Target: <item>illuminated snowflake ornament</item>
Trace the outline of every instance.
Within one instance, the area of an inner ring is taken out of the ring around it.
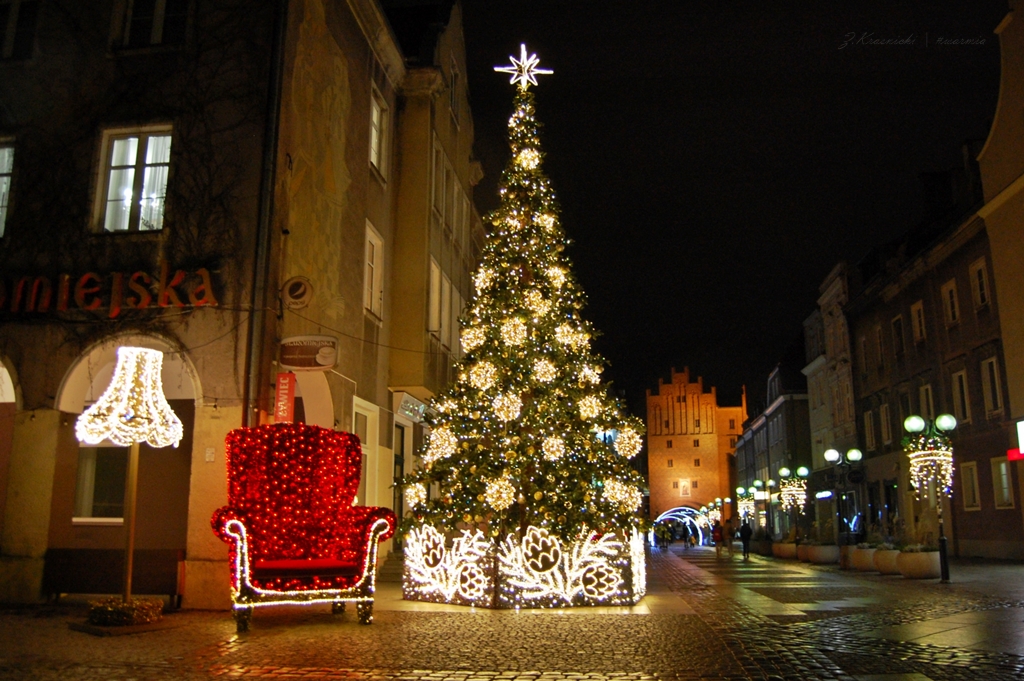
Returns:
[[[535,361],[533,367],[533,376],[538,382],[545,383],[551,383],[557,376],[557,369],[553,363],[549,360],[543,358]]]
[[[621,455],[627,458],[631,458],[639,452],[642,446],[642,436],[631,428],[624,428],[618,435],[615,441],[615,449]]]

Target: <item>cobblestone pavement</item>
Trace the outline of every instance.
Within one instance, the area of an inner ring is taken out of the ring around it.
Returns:
[[[717,559],[713,551],[674,549],[650,555],[650,596],[636,608],[537,612],[482,611],[441,606],[418,607],[398,600],[395,585],[381,586],[373,626],[357,625],[353,613],[334,617],[327,608],[271,608],[258,611],[250,633],[236,636],[232,619],[224,612],[179,612],[165,618],[176,628],[102,639],[68,629],[68,622],[83,619],[82,607],[66,605],[0,610],[0,679],[75,679],[312,678],[387,681],[613,681],[781,679],[833,680],[1024,679],[1024,594],[1024,588],[1008,577],[1024,575],[1024,565],[975,566],[971,575],[952,585],[859,575],[756,557],[745,563],[736,556]]]

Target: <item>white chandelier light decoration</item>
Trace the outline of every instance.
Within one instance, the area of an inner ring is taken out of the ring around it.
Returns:
[[[177,447],[183,435],[183,424],[170,407],[163,393],[161,375],[163,353],[157,350],[124,346],[118,348],[114,374],[108,388],[97,401],[79,417],[76,423],[76,437],[85,444],[96,445],[108,440],[119,446],[128,447],[135,443],[146,442],[155,449],[171,445]]]
[[[906,419],[904,426],[909,433],[901,442],[909,460],[909,475],[918,500],[927,488],[930,481],[934,479],[938,491],[947,496],[952,495],[953,475],[953,449],[951,440],[947,433],[953,431],[957,425],[956,419],[948,414],[941,414],[932,422],[927,422],[919,416],[913,415]]]
[[[480,530],[464,530],[448,546],[444,536],[430,525],[411,530],[407,536],[403,588],[405,599],[504,608],[535,607],[563,607],[577,605],[626,605],[638,602],[646,593],[646,569],[643,538],[635,529],[626,542],[612,534],[586,536],[566,543],[546,529],[530,526],[523,537],[511,533],[500,541],[490,542]]]
[[[807,480],[800,478],[794,477],[792,478],[783,478],[780,482],[780,494],[782,510],[786,512],[796,509],[802,511],[807,500]]]
[[[909,475],[917,497],[919,499],[931,480],[935,479],[939,491],[947,496],[952,493],[953,475],[953,453],[951,449],[934,448],[907,452],[909,460]]]

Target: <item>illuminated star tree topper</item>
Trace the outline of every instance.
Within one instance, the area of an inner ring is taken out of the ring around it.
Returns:
[[[518,87],[522,90],[526,90],[531,85],[539,85],[535,75],[548,75],[553,74],[552,70],[538,68],[539,60],[535,53],[528,56],[525,44],[521,44],[521,55],[518,60],[510,54],[511,66],[494,67],[495,72],[511,73],[510,83],[518,83]]]

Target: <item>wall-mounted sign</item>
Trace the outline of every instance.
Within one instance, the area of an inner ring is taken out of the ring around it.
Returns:
[[[277,378],[275,396],[275,423],[290,423],[294,421],[294,410],[296,387],[296,374],[290,373],[278,373]]]
[[[293,309],[299,309],[307,307],[312,299],[313,295],[313,286],[308,278],[301,276],[296,276],[287,280],[283,286],[281,292],[282,300],[286,308]]]
[[[101,273],[89,272],[76,276],[61,273],[55,279],[45,276],[28,275],[8,280],[0,279],[0,311],[18,314],[60,312],[77,309],[87,311],[106,310],[108,319],[117,317],[123,309],[217,306],[218,302],[214,292],[210,272],[204,267],[191,272],[179,269],[173,272],[165,261],[156,277],[144,271]]]
[[[289,337],[282,340],[280,344],[279,365],[281,369],[293,371],[326,371],[336,366],[338,347],[338,341],[336,337],[315,335]]]
[[[416,423],[422,422],[426,409],[426,404],[406,393],[396,393],[396,397],[400,396],[396,412]]]

